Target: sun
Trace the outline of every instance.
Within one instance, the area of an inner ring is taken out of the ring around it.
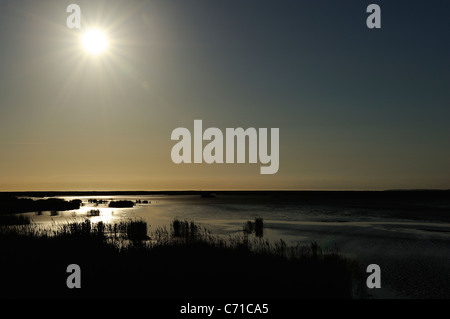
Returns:
[[[99,29],[89,29],[82,34],[81,39],[82,45],[85,51],[90,54],[94,55],[98,55],[105,52],[108,48],[108,38],[105,32]]]

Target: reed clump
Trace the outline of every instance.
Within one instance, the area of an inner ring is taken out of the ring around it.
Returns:
[[[261,238],[263,237],[264,233],[264,225],[263,218],[259,217],[256,217],[252,223],[252,221],[248,221],[244,224],[243,229],[244,234],[248,235],[251,234],[255,234],[256,237]]]

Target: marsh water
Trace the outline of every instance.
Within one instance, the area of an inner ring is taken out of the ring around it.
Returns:
[[[410,218],[397,214],[391,209],[348,207],[340,205],[309,205],[302,203],[285,203],[275,200],[271,201],[232,195],[225,195],[209,198],[203,198],[198,195],[163,195],[107,196],[60,196],[66,200],[81,199],[83,204],[78,210],[58,212],[25,213],[34,223],[49,227],[62,223],[88,218],[93,222],[118,222],[125,219],[141,219],[147,222],[151,230],[160,227],[170,227],[171,222],[175,219],[194,221],[219,236],[243,236],[243,224],[258,217],[264,218],[264,233],[262,240],[273,242],[282,238],[288,245],[316,241],[324,248],[337,249],[343,254],[356,259],[363,265],[378,264],[382,271],[382,288],[369,291],[376,298],[450,298],[450,223],[439,216],[433,217],[429,210],[425,209],[421,214],[428,214],[425,220],[412,213]],[[107,203],[112,200],[130,200],[137,203],[131,208],[109,208]],[[99,210],[99,216],[87,217],[89,210]],[[92,199],[107,201],[100,204],[92,203]]]

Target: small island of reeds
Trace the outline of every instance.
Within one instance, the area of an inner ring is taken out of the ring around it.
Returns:
[[[135,203],[131,201],[125,200],[122,200],[118,201],[113,201],[109,202],[108,207],[117,208],[127,208],[134,207]]]

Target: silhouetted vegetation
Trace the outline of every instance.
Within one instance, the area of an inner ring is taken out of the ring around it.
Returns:
[[[97,205],[100,204],[105,204],[109,201],[106,200],[98,199],[88,199],[88,203],[93,203]]]
[[[20,198],[5,196],[0,196],[0,214],[7,214],[18,213],[46,211],[57,211],[74,210],[79,209],[81,204],[81,200],[77,200],[67,201],[58,198],[54,198],[35,200],[30,199],[26,198]]]
[[[100,210],[96,209],[97,210],[91,210],[87,212],[87,216],[89,217],[100,216]]]
[[[147,200],[142,200],[142,201],[139,199],[135,200],[135,203],[138,204],[147,204],[150,202]]]
[[[332,251],[324,251],[316,244],[289,246],[282,240],[273,244],[256,238],[252,241],[240,236],[223,239],[213,235],[208,230],[197,225],[193,222],[173,220],[170,232],[164,227],[148,232],[147,222],[130,220],[117,223],[93,223],[87,219],[83,221],[56,225],[51,229],[44,229],[35,225],[0,227],[0,253],[3,261],[0,265],[0,272],[9,274],[2,283],[2,297],[13,298],[31,297],[36,298],[58,298],[73,297],[108,298],[112,297],[137,298],[224,298],[228,297],[239,298],[353,298],[355,292],[362,293],[362,279],[358,264]],[[82,289],[68,289],[65,285],[67,276],[66,267],[73,263],[80,265],[82,272]],[[29,266],[33,264],[32,275]]]
[[[130,221],[124,224],[124,225],[126,232],[127,238],[136,244],[138,242],[148,239],[147,232],[148,232],[148,228],[147,223],[141,220],[136,220],[138,221]]]
[[[199,228],[193,221],[189,222],[185,220],[186,221],[180,221],[176,218],[172,223],[172,236],[175,238],[182,238],[187,240],[196,238],[199,230]]]
[[[0,226],[15,225],[26,225],[31,223],[31,221],[29,217],[28,216],[20,215],[0,215]]]
[[[131,201],[125,200],[121,200],[123,201],[111,201],[108,206],[110,207],[119,208],[125,208],[134,207],[135,203]]]
[[[255,218],[254,222],[250,221],[247,221],[245,225],[244,223],[243,230],[244,234],[248,235],[254,233],[256,237],[260,237],[259,238],[263,237],[264,231],[264,227],[263,218],[259,217],[258,217],[256,218]]]

